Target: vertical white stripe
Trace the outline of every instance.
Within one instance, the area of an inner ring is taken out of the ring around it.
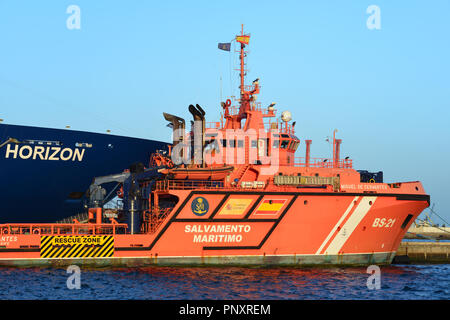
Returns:
[[[368,212],[375,201],[377,197],[363,197],[360,203],[353,213],[340,230],[329,246],[325,252],[325,254],[338,254],[341,249],[352,234],[361,221],[365,216]],[[370,201],[373,204],[369,204]]]
[[[354,206],[355,203],[359,198],[357,195],[351,202],[350,204],[342,216],[334,227],[324,241],[317,251],[316,254],[320,254],[320,253],[333,234],[334,234],[338,227],[347,216]]]

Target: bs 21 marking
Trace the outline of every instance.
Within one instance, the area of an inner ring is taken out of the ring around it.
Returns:
[[[393,227],[394,223],[395,223],[396,219],[380,218],[376,218],[373,223],[372,226],[373,227],[378,227],[382,228],[383,227],[388,228]]]

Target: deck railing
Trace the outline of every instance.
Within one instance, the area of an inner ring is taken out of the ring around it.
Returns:
[[[321,158],[310,158],[308,164],[305,157],[295,157],[294,161],[290,162],[282,163],[282,165],[292,165],[296,167],[304,167],[327,168],[332,168],[349,169],[353,167],[351,159],[341,159],[333,161],[333,159]]]
[[[186,180],[160,180],[162,181],[157,181],[156,186],[156,191],[166,191],[170,189],[183,190],[206,189],[219,189],[224,187],[224,183],[222,181],[218,181]]]
[[[266,107],[262,107],[261,103],[260,102],[256,102],[255,105],[251,105],[250,107],[250,111],[257,111],[262,112],[263,116],[264,115],[272,114],[275,115],[277,111],[278,110],[274,109],[271,111]],[[240,106],[230,106],[228,108],[230,115],[238,115],[240,110]]]
[[[11,235],[25,235],[29,234],[40,235],[97,235],[122,233],[126,233],[127,225],[125,224],[112,223],[106,224],[80,223],[75,223],[71,224],[0,224],[0,235],[4,236]]]

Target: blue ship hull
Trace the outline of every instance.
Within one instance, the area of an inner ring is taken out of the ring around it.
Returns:
[[[156,150],[167,150],[168,144],[164,142],[112,135],[61,129],[56,129],[4,124],[0,124],[0,153],[0,223],[11,222],[54,222],[73,215],[83,212],[84,196],[94,177],[112,174],[121,172],[135,162],[141,162],[148,167],[150,155]],[[111,185],[107,191],[111,191],[115,185]]]

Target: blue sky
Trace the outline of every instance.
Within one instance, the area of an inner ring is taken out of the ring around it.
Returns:
[[[5,123],[43,126],[102,132],[108,129],[115,134],[170,141],[170,132],[161,114],[166,111],[189,119],[188,104],[197,103],[205,108],[209,122],[219,118],[221,91],[223,100],[231,93],[237,93],[238,75],[230,72],[237,57],[217,49],[217,42],[229,42],[240,30],[241,22],[251,35],[248,60],[248,83],[259,76],[262,91],[258,99],[265,105],[275,101],[279,110],[290,110],[297,124],[297,135],[302,139],[313,139],[312,155],[318,157],[331,156],[331,146],[324,140],[337,127],[339,138],[343,138],[342,155],[353,158],[356,169],[383,170],[386,181],[422,181],[438,213],[450,222],[450,204],[447,200],[450,156],[450,40],[450,1],[249,1],[40,1],[0,0],[0,116]],[[67,7],[73,4],[81,8],[81,30],[70,30],[66,27]],[[377,5],[381,11],[381,30],[369,30],[365,23],[370,16],[366,11],[369,5]],[[300,156],[304,154],[304,143],[299,149]]]

